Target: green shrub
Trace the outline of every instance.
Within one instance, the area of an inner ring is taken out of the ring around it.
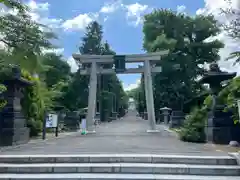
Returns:
[[[207,117],[207,110],[204,106],[203,108],[196,108],[187,116],[183,126],[180,130],[179,132],[180,138],[183,141],[192,142],[196,142],[200,143],[201,142],[205,142],[206,138],[204,128],[205,130],[205,125]]]
[[[40,80],[37,78],[32,77],[29,72],[25,71],[22,70],[22,77],[32,82],[33,84],[32,86],[28,86],[24,91],[24,97],[21,102],[22,106],[23,112],[27,120],[27,125],[30,129],[30,136],[36,136],[41,132],[42,128],[42,123],[44,116],[45,106],[42,93],[43,93],[42,88],[43,87]]]
[[[42,129],[42,122],[38,120],[30,119],[28,119],[27,124],[27,126],[30,130],[30,135],[31,137],[38,136]]]
[[[233,112],[233,114],[232,118],[234,122],[235,123],[239,123],[239,117],[238,110],[237,99],[240,99],[240,77],[239,77],[232,79],[228,86],[223,89],[219,94],[219,98],[221,101],[221,103],[227,105],[227,108],[226,106],[225,111],[229,111]]]
[[[36,136],[41,132],[42,126],[42,122],[44,117],[44,113],[46,109],[47,109],[51,106],[51,97],[49,92],[44,83],[40,81],[40,79],[33,77],[28,71],[22,70],[21,69],[21,74],[22,78],[27,80],[33,83],[33,85],[31,86],[26,87],[23,92],[23,97],[21,100],[22,110],[27,120],[27,125],[30,129],[30,136]],[[1,69],[0,73],[1,81],[2,81],[11,77],[12,75],[11,67],[10,66],[3,69]],[[0,93],[6,90],[4,86],[0,85]],[[4,101],[0,100],[0,107],[4,105]]]
[[[100,111],[101,120],[104,121],[109,121],[107,120],[111,117],[110,116],[112,109],[113,104],[112,103],[112,93],[107,91],[102,91],[101,94],[101,104],[102,102],[101,107],[102,109]]]
[[[0,99],[0,109],[4,107],[7,103],[6,99],[5,101],[1,96]],[[8,89],[4,86],[4,85],[0,84],[0,95]]]

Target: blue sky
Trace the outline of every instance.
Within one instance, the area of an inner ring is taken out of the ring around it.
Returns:
[[[66,58],[71,66],[73,71],[75,71],[77,67],[74,61],[71,57],[72,53],[78,52],[78,47],[81,42],[81,38],[84,33],[84,29],[89,22],[96,20],[103,26],[104,36],[104,40],[108,41],[114,51],[118,54],[130,54],[145,53],[142,49],[143,34],[142,31],[142,18],[144,14],[151,12],[153,8],[169,8],[181,12],[187,13],[190,15],[194,15],[200,13],[213,13],[219,19],[218,9],[224,6],[223,0],[142,0],[65,0],[31,0],[25,2],[30,6],[32,18],[41,23],[49,25],[58,34],[59,40],[55,43],[60,47],[56,51],[63,54]],[[125,89],[130,89],[136,87],[137,81],[141,75],[119,75],[120,79],[123,81]],[[221,55],[223,56],[229,53],[232,48],[232,42],[228,39],[231,46],[224,49]],[[228,64],[224,63],[220,66],[228,70],[232,68],[232,66]],[[226,42],[226,36],[222,34],[218,37]]]

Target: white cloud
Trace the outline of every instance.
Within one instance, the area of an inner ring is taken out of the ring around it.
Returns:
[[[31,10],[46,11],[48,11],[50,4],[48,2],[44,3],[36,3],[36,1],[30,0],[27,4]]]
[[[45,53],[43,54],[48,53],[52,53],[59,54],[63,54],[64,50],[64,48],[57,48],[55,49],[42,49],[42,53]]]
[[[123,5],[121,0],[117,0],[111,3],[105,3],[105,5],[100,9],[100,13],[105,13],[107,14],[112,13],[119,9],[119,8],[125,6]]]
[[[220,50],[219,54],[221,58],[219,62],[219,66],[222,68],[220,69],[231,72],[238,72],[238,75],[240,75],[240,66],[233,66],[234,60],[234,59],[227,61],[225,60],[229,55],[232,52],[236,50],[240,50],[240,43],[237,41],[233,39],[228,36],[227,37],[227,33],[223,31],[223,32],[219,34],[216,38],[224,42],[225,43],[225,47]]]
[[[134,4],[124,4],[123,5],[122,0],[116,0],[116,1],[105,3],[105,5],[100,9],[99,13],[102,14],[110,14],[116,12],[117,10],[121,10],[122,11],[126,14],[126,18],[129,23],[135,26],[136,26],[142,23],[143,19],[143,15],[148,11],[151,9],[146,5],[138,3],[138,2]],[[105,22],[108,17],[105,17],[104,19],[104,23]]]
[[[141,81],[140,79],[137,79],[135,83],[129,84],[127,84],[123,83],[123,87],[125,91],[128,91],[136,88],[140,85]]]
[[[221,19],[225,16],[221,13],[221,9],[225,10],[229,8],[229,5],[227,1],[225,0],[204,0],[205,4],[205,7],[203,8],[198,9],[196,13],[199,14],[213,14],[217,20],[221,21]],[[231,2],[231,7],[234,9],[238,9],[239,7],[239,0],[230,0]],[[225,17],[224,20],[226,20]]]
[[[60,28],[63,20],[61,19],[53,18],[49,18],[49,10],[50,4],[46,2],[47,3],[38,3],[35,1],[31,0],[26,3],[26,5],[30,8],[30,12],[28,12],[32,19],[33,20],[39,23],[46,25],[50,28]]]
[[[62,19],[50,18],[52,19],[48,18],[44,17],[46,18],[42,18],[41,20],[42,24],[46,25],[50,28],[53,29],[62,27],[61,26],[61,24],[63,20]]]
[[[77,16],[71,19],[69,19],[63,22],[62,26],[65,31],[76,31],[80,30],[80,31],[84,30],[89,23],[95,20],[99,20],[99,16],[103,18],[103,22],[106,22],[109,18],[109,14],[115,13],[118,10],[122,10],[125,14],[126,12],[126,18],[129,22],[135,26],[139,25],[142,21],[142,17],[149,9],[147,5],[143,5],[138,3],[126,5],[122,3],[122,0],[117,0],[110,2],[106,3],[100,8],[99,12],[91,13],[80,14]]]
[[[125,7],[127,11],[127,20],[128,20],[136,26],[142,23],[143,19],[144,18],[142,18],[145,13],[149,10],[148,5],[143,5],[138,3],[134,3],[136,4],[125,5]]]
[[[186,9],[186,6],[184,5],[179,5],[181,6],[177,6],[177,12],[180,13],[184,13]]]
[[[218,39],[222,41],[225,45],[225,47],[220,50],[219,54],[221,57],[219,64],[220,68],[223,70],[238,72],[240,75],[240,67],[238,66],[233,66],[233,61],[225,61],[225,60],[229,55],[232,51],[240,50],[240,42],[236,41],[229,37],[225,31],[222,31],[220,34],[215,37],[209,38],[212,39]],[[205,0],[205,7],[197,10],[196,14],[200,14],[205,15],[212,14],[219,23],[228,24],[230,19],[235,18],[233,17],[226,17],[225,15],[221,13],[221,9],[224,9],[229,8],[229,4],[224,0]],[[232,4],[231,5],[233,9],[239,9],[240,1],[238,0],[231,0]]]
[[[106,22],[107,21],[109,17],[105,17],[103,21]]]
[[[67,62],[71,68],[71,72],[77,72],[78,68],[78,66],[76,62],[72,56],[68,58]]]
[[[65,31],[70,30],[84,30],[88,24],[94,20],[96,20],[98,18],[98,14],[88,14],[84,13],[86,14],[80,14],[72,19],[67,20],[62,24],[62,28],[63,27]]]

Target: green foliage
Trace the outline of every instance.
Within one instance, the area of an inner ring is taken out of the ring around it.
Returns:
[[[22,1],[16,0],[0,0],[0,3],[5,5],[7,8],[16,9],[20,11],[21,12],[25,12],[25,10],[29,9],[24,5],[20,2]]]
[[[204,106],[203,108],[196,108],[187,116],[186,117],[186,121],[185,119],[184,124],[179,133],[180,137],[180,138],[182,141],[193,142],[205,142],[206,139],[204,130],[207,118],[207,110]]]
[[[71,71],[70,72],[70,67],[66,61],[65,61],[61,55],[57,55],[53,53],[47,53],[49,54],[45,54],[42,59],[42,64],[46,67],[44,72],[45,80],[47,87],[51,87],[56,84],[60,81],[68,81],[70,77]]]
[[[17,14],[15,15],[8,13],[5,14],[0,17],[0,29],[1,35],[0,42],[4,44],[5,48],[0,50],[0,73],[1,81],[5,80],[11,77],[11,65],[19,65],[22,70],[22,77],[32,82],[34,85],[27,87],[24,91],[24,97],[21,101],[23,113],[25,114],[27,121],[27,125],[30,129],[31,136],[36,136],[41,131],[44,114],[47,111],[55,110],[57,106],[61,106],[65,102],[63,98],[67,89],[68,83],[71,79],[70,67],[64,61],[62,57],[55,54],[43,54],[43,50],[55,48],[51,41],[57,38],[48,27],[33,21],[28,12],[29,8],[17,0],[4,0],[0,2],[2,3],[8,8],[17,9]],[[0,85],[0,94],[4,88]],[[36,74],[39,78],[35,77]]]
[[[89,82],[89,78],[88,76],[84,76],[80,74],[80,70],[79,70],[75,73],[74,73],[72,78],[70,82],[69,81],[69,86],[66,90],[66,92],[63,96],[64,101],[63,102],[64,105],[67,109],[72,110],[79,110],[79,109],[87,107],[88,99],[88,92],[89,92],[88,88]],[[101,40],[102,42],[102,27],[96,22],[92,22],[87,26],[85,35],[82,39],[81,46],[80,44],[79,50],[81,54],[102,54],[103,50]],[[78,61],[75,62],[80,66],[82,64]]]
[[[24,90],[24,97],[21,102],[22,103],[23,111],[25,115],[27,118],[27,125],[30,129],[30,135],[33,136],[37,136],[39,132],[41,132],[42,128],[42,124],[44,117],[45,112],[53,111],[56,106],[59,106],[58,101],[57,103],[58,98],[62,96],[62,92],[61,91],[64,86],[65,88],[65,84],[61,82],[58,83],[51,88],[49,89],[47,88],[45,83],[40,80],[39,78],[32,77],[29,72],[23,70],[22,73],[23,78],[27,79],[33,83],[33,85],[28,87]]]
[[[50,93],[51,91],[52,100],[51,98],[52,104],[52,106],[51,110],[55,111],[59,111],[60,109],[65,110],[69,109],[65,106],[65,101],[64,97],[66,92],[67,92],[69,83],[68,81],[60,81],[58,82],[52,86],[49,90]]]
[[[39,134],[42,130],[42,121],[33,119],[28,119],[27,122],[27,126],[30,130],[30,137],[35,137],[39,135]]]
[[[80,53],[83,54],[90,54],[101,55],[103,51],[102,40],[103,34],[102,27],[98,22],[94,21],[93,21],[86,27],[86,31],[85,35],[82,39],[82,42],[80,47],[79,48]]]
[[[0,99],[0,109],[3,108],[6,104],[7,103],[6,100],[5,100],[1,98]],[[4,85],[0,84],[0,95],[8,89],[4,86]]]
[[[155,107],[155,111],[165,106],[167,106],[173,109],[181,109],[184,101],[191,99],[200,93],[205,88],[197,82],[197,78],[205,72],[204,64],[218,61],[219,57],[218,53],[223,44],[217,40],[213,41],[204,41],[208,38],[217,35],[220,31],[217,21],[211,16],[190,16],[183,14],[176,13],[170,10],[160,9],[146,15],[143,28],[144,38],[143,48],[148,52],[154,52],[167,49],[170,51],[169,55],[162,57],[161,61],[157,64],[162,66],[162,73],[154,76],[153,81]],[[211,105],[211,97],[208,97],[205,101],[205,105],[192,111],[187,117],[183,127],[180,133],[180,137],[183,141],[198,142],[205,142],[205,137],[204,128],[207,117],[207,110]],[[137,95],[137,102],[139,111],[141,111],[145,108],[144,87],[144,79],[142,75],[141,84],[135,93],[135,99]]]
[[[44,100],[43,96],[44,97],[42,89],[43,87],[40,83],[39,79],[35,78],[32,77],[29,72],[22,70],[22,77],[27,80],[33,83],[33,86],[28,86],[28,87],[24,89],[24,97],[21,101],[22,107],[23,112],[27,120],[27,125],[30,129],[30,135],[32,136],[36,136],[41,130],[45,107]],[[2,70],[0,74],[1,80],[5,80],[10,78],[12,74],[11,67],[10,65]],[[4,87],[2,90],[6,90]]]
[[[67,87],[63,89],[63,92],[65,92],[60,100],[64,107],[69,110],[71,111],[75,111],[80,109],[82,108],[86,108],[88,104],[88,91],[89,77],[81,75],[79,69],[73,76],[71,81],[68,83],[68,87]]]
[[[144,78],[142,74],[140,84],[137,88],[133,89],[129,92],[127,92],[127,94],[129,98],[133,98],[136,104],[136,108],[139,113],[142,112],[146,111],[146,103],[145,98],[144,83],[143,78]]]
[[[237,100],[240,99],[240,77],[236,77],[238,78],[235,78],[230,82],[228,86],[227,86],[221,91],[220,92],[218,96],[218,100],[219,100],[221,104],[223,104],[227,105],[227,108],[226,106],[225,111],[232,111],[233,113],[233,117],[232,117],[234,121],[235,122],[239,121],[239,117],[238,110]]]
[[[217,35],[220,31],[216,21],[212,16],[194,16],[196,17],[176,13],[170,10],[159,9],[161,10],[156,10],[151,13],[146,15],[143,28],[144,38],[143,48],[148,52],[154,52],[166,49],[170,50],[169,56],[164,56],[158,64],[162,66],[162,73],[154,75],[153,82],[155,104],[155,108],[159,109],[165,106],[171,107],[173,109],[181,108],[184,101],[192,98],[200,92],[203,87],[195,80],[205,72],[203,64],[213,62],[219,60],[219,54],[218,56],[219,49],[223,47],[223,44],[217,40],[210,42],[204,40],[210,37]]]
[[[184,123],[184,125],[180,132],[180,137],[183,141],[196,142],[204,142],[204,127],[207,117],[207,111],[211,109],[212,103],[212,97],[209,95],[205,100],[201,109],[196,109],[190,113],[190,114],[186,119]],[[217,104],[223,105],[227,105],[224,111],[229,111],[233,112],[233,117],[232,117],[235,124],[240,122],[239,121],[238,108],[237,103],[237,99],[240,99],[240,77],[237,77],[229,82],[227,86],[220,91],[217,97]]]
[[[29,8],[19,1],[17,0],[4,0],[0,2],[2,3],[8,8],[17,9],[17,14],[15,15],[8,13],[5,14],[0,17],[0,29],[1,35],[0,42],[4,44],[5,48],[0,50],[0,74],[1,80],[9,78],[11,74],[11,69],[9,64],[18,65],[22,68],[22,77],[32,82],[33,86],[27,87],[24,91],[24,97],[21,101],[23,111],[27,119],[27,124],[30,129],[31,136],[36,136],[41,131],[43,118],[46,111],[54,110],[58,106],[62,104],[62,98],[63,94],[62,90],[66,90],[66,81],[69,81],[70,75],[70,68],[66,62],[62,58],[62,57],[55,54],[43,54],[43,50],[55,48],[51,41],[57,38],[53,32],[46,26],[38,23],[31,18],[28,12]],[[31,75],[39,75],[39,79]]]
[[[32,82],[33,84],[33,86],[31,86],[27,87],[24,91],[24,97],[21,102],[23,110],[24,115],[27,117],[27,125],[30,129],[30,135],[33,136],[37,136],[40,131],[41,131],[42,123],[44,116],[45,108],[45,104],[43,96],[43,92],[41,90],[43,89],[41,83],[38,78],[33,78],[28,72],[23,70],[22,73],[23,78],[24,78]]]
[[[50,31],[47,27],[40,24],[32,20],[32,18],[26,13],[22,13],[20,10],[16,15],[8,14],[10,13],[4,15],[0,17],[0,29],[1,35],[0,42],[6,46],[5,50],[6,52],[2,58],[6,64],[16,64],[32,73],[34,73],[42,70],[42,65],[40,60],[43,49],[53,48],[54,47],[51,42],[51,40],[56,38],[55,34]]]
[[[206,107],[210,108],[212,105],[212,98],[210,94],[209,96],[207,96],[203,103]]]
[[[102,91],[101,93],[101,97],[104,109],[105,110],[111,110],[111,108],[113,105],[112,97],[114,94],[110,92],[106,91]]]
[[[240,62],[240,51],[236,51],[231,53],[230,53],[229,57],[225,60],[228,60],[235,59],[235,61],[233,65],[235,65]]]
[[[100,75],[98,83],[98,90],[97,99],[99,103],[100,107],[101,114],[105,114],[103,112],[110,114],[112,108],[113,100],[113,96],[116,96],[116,105],[120,110],[120,106],[121,107],[127,108],[127,97],[122,87],[121,83],[118,79],[116,75]],[[83,54],[103,55],[116,54],[111,48],[107,42],[102,42],[103,33],[102,30],[102,26],[98,22],[94,21],[87,26],[86,31],[79,48],[80,53]],[[88,90],[89,78],[88,76],[84,76],[80,74],[80,69],[73,75],[72,81],[69,83],[69,87],[66,91],[64,98],[64,103],[66,107],[70,110],[76,110],[87,107],[88,97]],[[104,65],[104,68],[111,68],[113,64]],[[112,95],[108,98],[106,94]],[[81,62],[76,61],[80,66]],[[104,120],[108,119],[107,115]]]

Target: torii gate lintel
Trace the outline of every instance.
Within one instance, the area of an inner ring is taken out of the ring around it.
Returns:
[[[168,51],[163,51],[154,53],[144,54],[139,54],[125,55],[125,63],[129,63],[144,62],[144,67],[125,69],[123,73],[127,74],[134,73],[143,73],[144,75],[146,101],[147,107],[147,111],[150,128],[147,132],[158,132],[156,128],[155,114],[154,107],[153,91],[152,82],[152,77],[151,73],[154,72],[154,73],[161,72],[161,67],[157,66],[152,67],[152,65],[155,65],[157,61],[161,60],[161,56],[167,55],[170,52]],[[91,67],[89,69],[83,68],[79,71],[83,75],[90,75],[90,85],[89,90],[88,105],[87,122],[86,124],[88,133],[95,132],[94,125],[94,121],[96,106],[97,81],[97,74],[109,74],[116,73],[116,70],[112,68],[110,69],[102,69],[101,66],[103,64],[114,64],[114,55],[87,55],[73,54],[73,58],[79,60],[83,64],[91,64]]]

